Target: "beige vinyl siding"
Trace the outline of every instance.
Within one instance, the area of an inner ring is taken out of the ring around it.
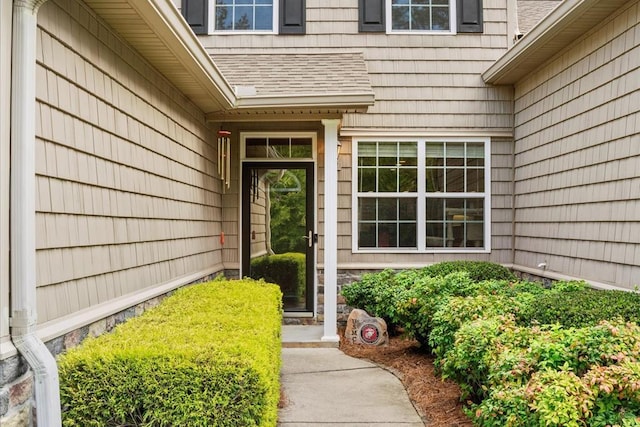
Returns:
[[[507,0],[484,0],[484,33],[451,35],[358,33],[358,0],[307,0],[307,34],[302,36],[234,34],[204,36],[199,39],[215,59],[215,54],[288,52],[293,53],[334,51],[338,50],[363,52],[376,98],[375,105],[369,108],[367,114],[345,114],[341,128],[432,131],[453,132],[480,131],[486,134],[512,132],[512,89],[505,87],[489,87],[483,83],[480,74],[505,52],[510,42],[507,33]]]
[[[629,288],[637,285],[640,274],[640,189],[640,46],[640,7],[638,1],[632,1],[621,11],[608,19],[516,86],[515,220],[515,263],[533,268],[541,261],[547,261],[547,270]]]
[[[190,274],[222,266],[222,254],[219,243],[221,216],[220,182],[216,177],[214,132],[207,127],[202,113],[115,35],[84,5],[74,0],[50,0],[40,9],[38,21],[36,143],[37,203],[37,282],[39,323],[45,322]]]
[[[486,86],[479,75],[505,52],[511,41],[507,33],[507,0],[484,0],[484,34],[451,35],[358,33],[358,0],[306,0],[307,32],[302,36],[234,34],[201,36],[200,40],[215,61],[216,54],[245,53],[363,52],[372,86],[376,95],[375,104],[365,113],[348,113],[343,116],[341,133],[354,132],[364,135],[381,131],[387,134],[410,132],[416,135],[423,133],[459,136],[477,134],[492,137],[492,254],[376,254],[352,253],[351,139],[343,137],[339,162],[338,207],[338,268],[360,268],[410,264],[421,265],[446,259],[486,259],[506,263],[512,263],[512,141],[503,137],[513,132],[513,88]],[[317,262],[323,263],[323,242],[324,146],[321,138],[318,142],[318,230],[320,237]]]

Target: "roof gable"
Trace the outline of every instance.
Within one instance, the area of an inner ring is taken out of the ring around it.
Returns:
[[[484,81],[490,84],[502,85],[515,83],[527,75],[599,24],[606,18],[624,5],[629,0],[564,0],[549,14],[526,34],[509,50],[481,75]]]

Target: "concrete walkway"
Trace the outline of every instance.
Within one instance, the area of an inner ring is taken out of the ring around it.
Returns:
[[[423,427],[425,424],[411,403],[404,388],[399,379],[389,372],[369,362],[347,356],[337,348],[313,347],[307,341],[305,346],[285,345],[282,351],[283,365],[281,375],[281,382],[286,403],[279,413],[278,425],[283,427],[304,426],[390,426]]]

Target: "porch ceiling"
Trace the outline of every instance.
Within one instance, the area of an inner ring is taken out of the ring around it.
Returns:
[[[170,0],[85,0],[83,1],[111,26],[114,30],[190,99],[207,114],[227,110],[233,107],[236,101],[235,94],[178,11]]]
[[[363,54],[359,52],[326,52],[301,54],[283,53],[255,54],[213,54],[212,58],[235,91],[237,99],[235,110],[212,113],[207,118],[212,121],[232,121],[255,120],[257,115],[260,120],[275,120],[321,118],[333,117],[347,112],[366,111],[369,105],[373,105],[375,96],[369,78]]]
[[[573,42],[588,32],[603,20],[625,4],[629,0],[565,0],[535,26],[506,53],[481,75],[486,83],[499,85],[514,84]]]

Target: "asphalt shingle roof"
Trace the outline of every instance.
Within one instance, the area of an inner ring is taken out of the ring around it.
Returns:
[[[308,53],[292,54],[284,53],[254,54],[235,54],[211,55],[214,61],[231,86],[254,86],[258,96],[273,95],[303,95],[350,94],[373,93],[363,54],[358,52],[348,53]]]
[[[518,0],[517,6],[518,12],[518,25],[521,33],[525,34],[562,2],[562,0]]]

